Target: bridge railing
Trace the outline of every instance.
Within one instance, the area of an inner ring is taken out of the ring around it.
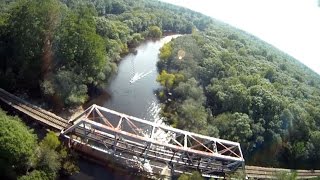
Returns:
[[[70,121],[73,125],[61,132],[64,136],[71,139],[72,135],[75,135],[92,146],[103,147],[107,150],[112,150],[113,153],[118,152],[124,154],[131,154],[146,159],[165,163],[173,172],[187,172],[193,170],[199,170],[205,175],[212,175],[236,170],[244,164],[244,159],[242,155],[241,148],[239,143],[198,134],[170,127],[163,124],[156,123],[141,119],[121,113],[102,107],[93,105],[76,118]]]

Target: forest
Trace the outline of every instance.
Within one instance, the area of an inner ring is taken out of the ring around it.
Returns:
[[[162,114],[166,119],[168,123],[175,127],[211,136],[240,142],[247,164],[254,165],[277,167],[320,169],[320,163],[320,108],[320,76],[293,58],[262,41],[246,33],[219,22],[213,21],[205,31],[195,31],[191,34],[180,37],[164,45],[160,50],[158,66],[159,74],[157,80],[162,87],[157,94],[162,103]]]
[[[25,92],[32,98],[42,99],[51,107],[73,107],[80,106],[88,100],[93,91],[104,86],[117,70],[117,66],[122,57],[146,39],[158,38],[168,33],[176,33],[184,35],[165,45],[160,49],[158,67],[159,75],[157,80],[162,86],[157,93],[162,106],[162,114],[167,123],[175,127],[211,136],[240,142],[247,164],[253,165],[294,168],[320,169],[320,94],[320,76],[288,55],[255,37],[240,30],[193,11],[154,0],[0,0],[0,87],[12,92]],[[8,168],[8,172],[3,172],[7,177],[27,179],[26,172],[33,176],[57,177],[57,171],[63,171],[64,160],[58,160],[54,167],[44,164],[51,159],[34,159],[33,151],[55,151],[55,157],[47,157],[54,159],[62,148],[59,143],[48,143],[38,140],[33,133],[18,120],[0,111],[1,134],[0,139],[0,152],[6,152],[5,156],[0,154],[0,166]],[[12,142],[4,137],[8,135],[27,137],[18,142]],[[4,132],[6,126],[21,129],[23,135],[16,132]],[[2,145],[6,143],[21,143],[21,153],[14,144]],[[21,159],[5,159],[14,153]],[[73,172],[77,169],[70,165]],[[20,166],[12,167],[16,163]],[[49,133],[48,138],[53,139]]]
[[[70,175],[79,171],[79,169],[75,164],[75,159],[67,149],[63,146],[54,132],[48,132],[40,141],[37,136],[37,135],[18,118],[8,115],[0,108],[0,123],[1,127],[0,134],[0,179],[7,179],[32,180],[38,179],[47,180],[52,180],[61,177]]]
[[[162,37],[162,33],[191,33],[193,28],[204,29],[210,18],[186,9],[159,2],[155,0],[140,0],[134,1],[126,0],[11,0],[1,0],[0,19],[0,79],[1,87],[7,90],[14,91],[22,90],[33,97],[45,99],[51,106],[64,107],[72,107],[81,105],[88,100],[90,92],[106,84],[111,76],[117,69],[117,64],[123,55],[127,53],[145,39]]]

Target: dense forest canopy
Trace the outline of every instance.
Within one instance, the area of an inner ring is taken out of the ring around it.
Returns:
[[[1,179],[8,179],[31,180],[37,179],[50,180],[56,179],[59,175],[69,175],[78,171],[78,167],[74,163],[74,158],[72,158],[65,147],[63,146],[54,132],[49,132],[38,144],[37,140],[37,136],[17,117],[10,116],[0,109],[0,123],[1,127],[0,132],[0,175]]]
[[[159,75],[157,80],[163,87],[159,92],[159,98],[163,104],[162,113],[169,123],[176,127],[213,136],[240,142],[248,164],[271,166],[277,166],[293,168],[320,168],[320,156],[319,152],[320,136],[320,76],[315,73],[291,57],[281,52],[264,42],[239,30],[214,21],[205,31],[198,31],[178,38],[162,47],[159,55],[160,59],[158,63]]]
[[[157,38],[168,32],[174,33],[187,34],[163,46],[159,53],[160,60],[158,64],[159,74],[158,81],[163,87],[158,94],[163,106],[162,114],[171,125],[190,131],[240,142],[248,164],[278,166],[293,168],[320,168],[320,80],[319,76],[294,59],[260,40],[241,31],[193,11],[153,0],[0,0],[0,81],[1,87],[11,91],[21,90],[26,91],[31,95],[41,97],[56,105],[64,107],[80,105],[87,101],[90,90],[102,86],[117,69],[117,64],[123,55],[147,38]],[[29,157],[32,150],[27,143],[23,157]],[[20,162],[23,167],[16,172],[21,175],[20,170],[25,170],[26,162]],[[36,144],[30,133],[28,142]],[[40,176],[42,172],[34,171],[34,176]],[[11,160],[3,165],[10,166]]]
[[[163,32],[184,33],[191,33],[193,28],[204,29],[210,18],[183,8],[178,7],[152,0],[140,0],[136,1],[124,0],[45,0],[1,0],[0,19],[0,77],[1,87],[10,90],[26,90],[41,97],[45,97],[56,105],[65,106],[82,105],[88,98],[88,91],[105,83],[116,70],[116,64],[120,59],[121,55],[128,53],[129,49],[136,46],[146,38],[160,38]]]

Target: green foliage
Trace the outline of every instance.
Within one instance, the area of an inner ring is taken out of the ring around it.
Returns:
[[[16,117],[7,116],[4,111],[0,110],[0,122],[1,126],[0,133],[0,156],[1,174],[6,175],[6,174],[10,176],[10,174],[14,175],[15,173],[19,174],[24,172],[32,166],[32,162],[34,158],[34,153],[36,146],[36,137],[30,129],[29,129]]]
[[[44,138],[40,143],[40,145],[41,147],[50,149],[55,150],[61,145],[61,143],[57,137],[57,136],[54,132],[50,131],[51,132],[48,132]]]
[[[61,144],[61,143],[55,133],[50,131],[46,135],[44,139],[39,143],[39,146],[37,154],[38,157],[37,162],[37,169],[40,169],[48,175],[48,177],[57,177],[57,173],[58,173],[60,169],[64,175],[71,175],[74,173],[79,171],[79,169],[75,164],[75,160]]]
[[[157,81],[163,86],[164,86],[170,89],[171,87],[172,89],[175,79],[175,75],[173,74],[167,73],[164,69],[158,77],[157,76]]]
[[[19,177],[18,180],[48,180],[51,178],[48,178],[46,173],[42,171],[35,170],[30,173],[26,175]]]
[[[57,104],[72,106],[83,104],[88,98],[88,91],[93,87],[97,87],[106,82],[116,70],[116,64],[125,53],[129,52],[129,47],[134,47],[146,37],[160,37],[164,32],[191,33],[164,45],[159,54],[160,60],[157,64],[160,74],[157,80],[164,88],[159,91],[159,97],[163,104],[162,115],[174,126],[209,135],[219,136],[241,142],[246,156],[247,162],[260,165],[284,166],[292,168],[311,168],[320,167],[319,141],[320,121],[320,77],[291,57],[252,36],[198,13],[154,0],[139,0],[135,1],[119,0],[72,1],[66,0],[20,0],[1,3],[0,14],[0,80],[2,87],[14,90],[28,90],[48,97]],[[43,150],[41,154],[49,154],[41,162],[55,161],[57,156],[52,151]],[[59,166],[74,169],[71,164],[66,163]],[[26,160],[21,158],[21,166],[26,167]],[[1,160],[0,165],[7,165],[9,160]],[[54,165],[46,169],[57,169],[58,165]],[[12,161],[18,160],[12,157]]]
[[[240,142],[248,164],[267,166],[281,166],[289,168],[320,168],[320,155],[317,150],[319,142],[320,113],[319,109],[320,105],[320,80],[319,76],[299,63],[294,59],[259,40],[251,36],[218,22],[213,22],[208,25],[203,32],[197,31],[190,35],[185,35],[174,40],[160,50],[158,67],[160,74],[158,79],[163,88],[159,97],[163,105],[162,114],[173,126],[189,130]],[[180,74],[184,77],[182,81],[176,82],[173,74]],[[177,56],[179,51],[185,51],[185,56],[180,61]]]
[[[237,170],[237,171],[231,174],[228,174],[226,179],[231,180],[231,179],[234,180],[243,180],[248,179],[246,176],[246,175],[245,171],[239,170]],[[253,178],[248,178],[251,179]]]
[[[181,174],[178,179],[179,180],[204,180],[204,179],[198,171],[194,171],[191,175],[187,174]]]
[[[164,44],[160,50],[160,54],[159,56],[161,60],[166,60],[171,56],[172,52],[172,48],[171,43],[167,43],[165,44]]]
[[[184,101],[183,102],[179,107],[177,111],[178,111],[178,118],[179,122],[177,127],[179,128],[183,128],[189,131],[203,134],[207,134],[206,128],[207,126],[207,112],[206,112],[204,107],[193,99],[188,99]]]
[[[42,85],[43,90],[45,95],[52,95],[50,96],[56,95],[63,100],[64,100],[64,104],[73,105],[81,104],[85,102],[88,98],[87,93],[87,86],[83,83],[83,79],[79,79],[82,77],[71,72],[69,71],[58,71],[57,74],[53,75],[50,79],[45,80]]]
[[[212,20],[198,13],[193,13],[189,10],[152,0],[127,1],[123,0],[97,0],[93,1],[85,0],[78,1],[74,0],[18,0],[13,2],[5,1],[0,8],[0,81],[4,88],[15,90],[23,89],[31,91],[35,94],[40,94],[51,100],[52,104],[64,106],[77,106],[83,104],[88,98],[88,90],[98,87],[107,81],[116,70],[116,63],[120,60],[121,56],[129,52],[129,48],[135,47],[147,37],[158,38],[162,36],[162,32],[191,33],[195,26],[204,26],[203,22],[208,22]]]
[[[19,81],[18,86],[33,88],[37,88],[37,83],[36,78],[40,80],[47,69],[47,60],[46,47],[49,46],[53,38],[53,31],[55,30],[60,19],[60,10],[59,3],[55,0],[34,0],[32,1],[19,1],[10,9],[9,14],[6,37],[8,41],[7,43],[9,54],[5,54],[4,64],[6,64],[4,72],[12,72],[15,76],[15,81]],[[22,82],[29,82],[27,84]]]
[[[276,179],[281,180],[296,180],[297,178],[297,172],[279,172],[275,174]]]
[[[183,99],[184,100],[190,98],[200,103],[200,104],[204,102],[205,101],[205,97],[203,94],[203,90],[201,87],[200,88],[198,83],[194,78],[190,78],[192,79],[189,79],[185,82],[180,82],[174,90],[176,98],[177,97],[179,97],[179,99]],[[176,77],[176,75],[174,76]],[[174,78],[176,79],[178,78]]]
[[[150,26],[148,29],[148,36],[152,38],[160,38],[162,36],[162,32],[160,28],[157,26]]]
[[[19,177],[18,179],[55,179],[58,177],[58,173],[61,169],[63,174],[69,175],[79,171],[79,169],[75,164],[74,157],[70,155],[67,151],[61,144],[54,132],[49,132],[41,142],[38,145],[36,135],[21,122],[19,118],[6,115],[5,112],[0,109],[0,122],[1,126],[0,135],[0,161],[1,173],[0,177],[4,179],[15,179]]]
[[[62,68],[70,69],[74,73],[82,76],[84,84],[95,84],[100,81],[105,79],[98,79],[98,73],[104,72],[107,61],[105,54],[105,48],[104,43],[101,37],[96,34],[95,21],[94,21],[92,12],[87,8],[80,6],[76,13],[70,11],[62,21],[62,24],[59,30],[59,38],[55,42],[57,58],[61,60],[59,69]]]
[[[40,146],[37,153],[38,154],[37,165],[37,169],[41,169],[44,172],[50,177],[56,177],[58,172],[59,169],[60,171],[61,166],[59,154],[55,150],[45,146],[46,145],[40,145]]]
[[[140,33],[135,33],[132,35],[132,39],[130,41],[128,45],[131,47],[135,47],[136,46],[141,42],[144,40],[144,39]]]
[[[243,114],[237,112],[233,114],[225,113],[221,114],[214,119],[214,124],[218,127],[219,127],[220,136],[224,139],[229,139],[234,141],[239,142],[243,145],[246,141],[246,139],[250,139],[253,134],[253,133],[250,126],[252,123],[252,121],[247,114]]]

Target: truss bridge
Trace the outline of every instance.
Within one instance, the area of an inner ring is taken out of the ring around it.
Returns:
[[[105,154],[112,155],[122,161],[131,166],[138,165],[143,171],[152,173],[161,174],[166,169],[172,173],[176,174],[198,170],[205,176],[210,177],[222,175],[226,173],[235,171],[240,167],[244,167],[244,160],[239,143],[215,138],[173,128],[166,125],[152,122],[127,115],[102,107],[93,105],[68,123],[73,125],[61,131],[62,136],[77,144],[89,145],[92,148]]]
[[[173,128],[166,125],[148,121],[117,112],[94,104],[73,120],[67,120],[37,106],[0,88],[0,103],[1,107],[8,108],[15,112],[22,117],[28,117],[54,131],[59,132],[61,137],[73,148],[87,156],[98,158],[106,162],[115,162],[123,167],[137,170],[148,175],[178,175],[182,173],[189,173],[195,170],[200,171],[204,177],[211,177],[224,178],[226,174],[231,173],[244,168],[246,177],[257,179],[275,179],[277,174],[282,173],[297,173],[297,179],[307,179],[320,177],[320,170],[296,170],[250,166],[244,166],[244,160],[239,143],[206,136]]]

